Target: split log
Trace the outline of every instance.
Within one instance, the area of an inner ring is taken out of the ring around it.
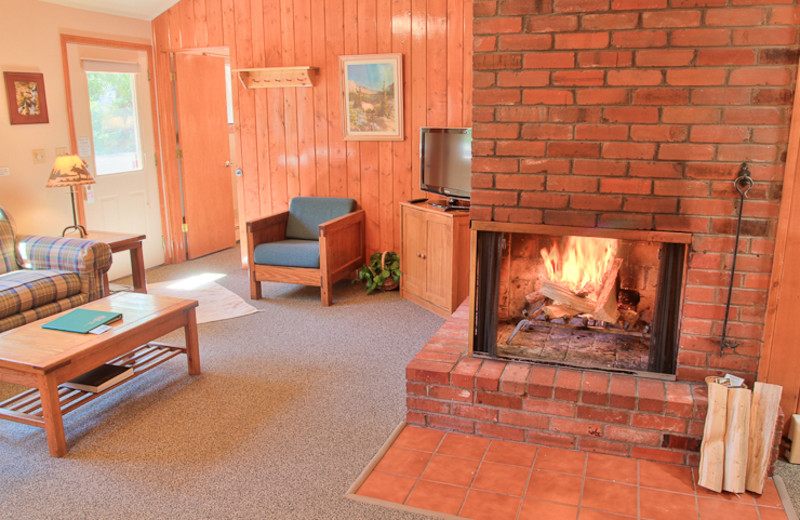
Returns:
[[[773,442],[780,403],[782,387],[778,385],[756,382],[754,386],[750,417],[749,445],[746,486],[747,490],[758,494],[762,493],[770,463],[770,459],[773,451]]]
[[[727,398],[727,412],[724,450],[723,490],[735,493],[743,493],[745,488],[748,454],[748,430],[750,422],[751,390],[744,388],[729,388]]]
[[[569,306],[559,305],[545,305],[542,309],[548,320],[564,318],[566,323],[579,313]]]
[[[604,275],[600,290],[596,301],[578,295],[563,286],[547,280],[543,281],[538,293],[558,303],[576,310],[575,314],[586,314],[597,320],[615,323],[619,320],[619,313],[617,309],[616,292],[616,280],[622,263],[622,259],[615,259],[612,266]]]
[[[525,296],[526,301],[530,304],[535,304],[546,301],[547,297],[543,296],[536,291],[531,293]]]
[[[717,383],[715,376],[708,376],[706,380],[708,388],[708,408],[704,428],[703,438],[701,444],[698,485],[716,492],[721,492],[723,481],[724,459],[724,440],[726,424],[727,397],[728,389],[724,386]]]
[[[619,312],[620,315],[619,320],[624,323],[631,325],[635,325],[639,321],[640,313],[632,310],[624,309],[620,309]]]
[[[525,318],[531,319],[537,316],[542,312],[543,308],[550,300],[544,296],[540,295],[537,293],[532,293],[526,296],[526,304],[522,311],[522,316]]]
[[[596,310],[594,314],[595,319],[599,319],[611,323],[615,323],[619,317],[619,313],[617,308],[616,289],[617,285],[616,282],[620,268],[623,260],[618,258],[614,260],[610,269],[604,273],[600,291],[598,295]]]

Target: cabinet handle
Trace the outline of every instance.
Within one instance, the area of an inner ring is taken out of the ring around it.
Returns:
[[[421,253],[420,256],[420,258],[425,259],[426,257],[427,256],[423,253]]]

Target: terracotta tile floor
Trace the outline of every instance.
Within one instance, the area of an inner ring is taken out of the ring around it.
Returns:
[[[768,479],[764,493],[760,496],[751,494],[717,494],[696,486],[696,469],[668,464],[491,439],[412,426],[406,426],[356,492],[357,495],[429,511],[434,516],[450,515],[473,519],[598,520],[784,520],[788,519],[772,479]]]

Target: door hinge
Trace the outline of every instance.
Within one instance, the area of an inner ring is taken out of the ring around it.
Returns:
[[[174,72],[170,72],[170,81],[174,83],[175,81],[176,83],[176,73]]]
[[[188,225],[187,223],[183,223],[181,227],[182,232],[187,233],[188,233]]]
[[[183,157],[183,153],[181,149],[177,149],[176,152],[176,156],[178,159],[182,159]]]
[[[151,72],[149,68],[147,71],[147,81],[150,82],[151,80]]]

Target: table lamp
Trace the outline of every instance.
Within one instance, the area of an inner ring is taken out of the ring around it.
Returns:
[[[65,227],[62,232],[62,236],[66,235],[67,231],[72,230],[77,230],[80,234],[81,238],[85,237],[87,233],[85,228],[78,223],[75,201],[75,186],[91,184],[95,183],[94,179],[87,169],[87,163],[76,155],[66,155],[57,157],[54,163],[52,171],[45,187],[61,187],[70,186],[73,217],[73,225]]]

